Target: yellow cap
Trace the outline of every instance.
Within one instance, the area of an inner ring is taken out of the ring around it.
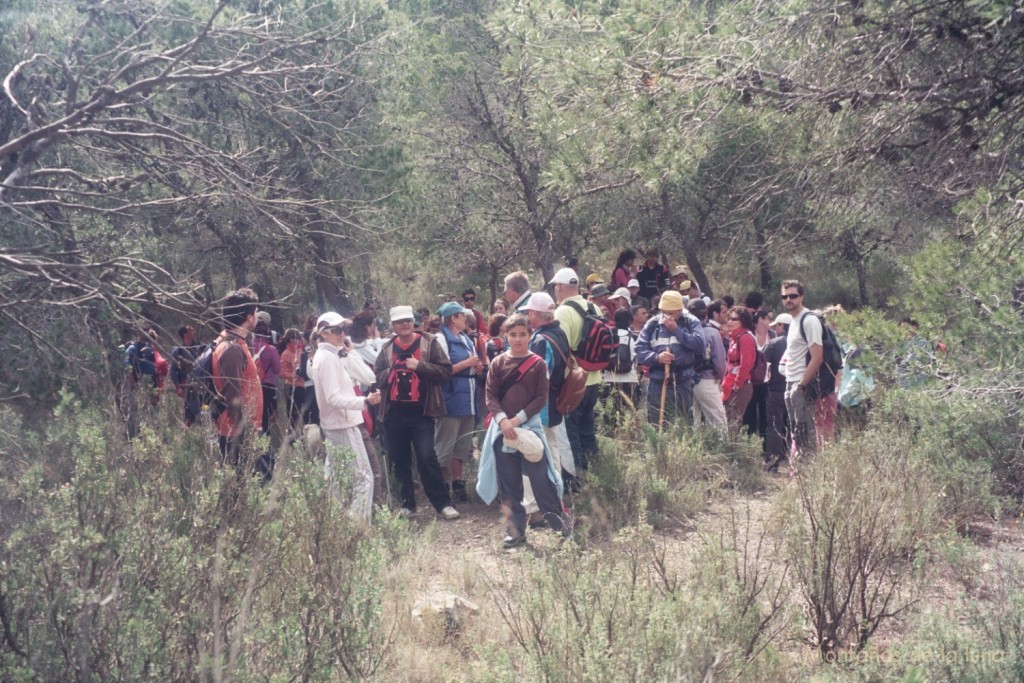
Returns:
[[[684,309],[683,298],[679,292],[672,290],[668,290],[662,293],[659,303],[660,310],[665,311],[678,311]]]

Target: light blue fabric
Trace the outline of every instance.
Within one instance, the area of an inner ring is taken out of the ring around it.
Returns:
[[[844,372],[838,397],[839,403],[845,407],[854,407],[867,400],[874,389],[874,382],[872,377],[859,368],[854,368]]]
[[[476,492],[486,504],[490,504],[499,496],[499,490],[496,465],[494,454],[494,442],[501,434],[497,419],[493,419],[485,435],[481,449],[481,454],[477,477]],[[540,438],[544,448],[544,456],[547,467],[549,480],[554,484],[560,497],[563,495],[563,486],[560,473],[555,470],[539,413],[526,421],[521,427],[530,430]],[[514,452],[514,450],[503,446],[504,452]]]

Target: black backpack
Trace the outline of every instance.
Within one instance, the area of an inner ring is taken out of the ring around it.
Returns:
[[[635,357],[633,345],[628,342],[636,339],[631,330],[627,332],[628,338],[625,343],[619,342],[617,346],[617,350],[609,369],[616,374],[625,374],[631,372],[634,366],[635,361]],[[619,336],[616,331],[616,339],[618,342]]]
[[[220,340],[208,344],[195,361],[192,370],[192,382],[198,394],[201,405],[208,406],[211,420],[215,422],[226,406],[223,397],[217,389],[214,381],[213,358],[215,350]]]
[[[813,315],[818,319],[822,329],[823,360],[812,387],[809,387],[811,395],[817,397],[826,396],[836,392],[836,376],[843,367],[843,353],[837,338],[822,316],[810,312],[801,316],[799,323],[801,335],[806,344],[807,336],[803,325],[808,315]],[[809,351],[807,357],[808,363],[810,359]]]
[[[599,316],[593,304],[588,304],[588,310],[584,310],[578,303],[571,301],[565,302],[583,318],[583,325],[580,340],[573,353],[579,361],[579,365],[588,371],[598,371],[608,369],[609,365],[616,359],[619,345],[614,328],[607,320]]]
[[[752,332],[748,332],[754,340],[755,344],[755,363],[750,372],[750,382],[754,385],[761,385],[766,384],[768,372],[768,367],[766,359],[761,348],[757,347],[756,337]]]
[[[295,370],[295,375],[305,381],[311,380],[308,374],[309,351],[308,347],[304,347],[299,359],[299,362]]]

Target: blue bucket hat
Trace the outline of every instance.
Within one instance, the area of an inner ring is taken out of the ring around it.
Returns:
[[[442,317],[449,317],[464,312],[464,307],[459,303],[450,301],[441,305],[437,310],[437,314]]]

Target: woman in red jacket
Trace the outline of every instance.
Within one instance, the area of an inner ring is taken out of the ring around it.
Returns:
[[[757,344],[753,334],[753,317],[749,310],[739,305],[730,311],[727,318],[726,328],[730,341],[727,356],[727,369],[722,384],[722,398],[726,411],[728,421],[731,426],[738,427],[754,392],[751,382],[751,372],[755,365],[757,357]]]

